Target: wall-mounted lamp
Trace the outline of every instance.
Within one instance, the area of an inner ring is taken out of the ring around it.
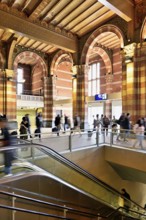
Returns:
[[[8,76],[7,79],[7,81],[12,81],[13,78],[10,76]]]
[[[125,58],[125,63],[128,63],[133,62],[133,58],[128,56],[126,57]]]
[[[11,76],[7,76],[6,79],[8,81],[13,82],[17,81]]]
[[[72,79],[76,79],[77,77],[76,73],[75,75],[74,73],[72,76]]]

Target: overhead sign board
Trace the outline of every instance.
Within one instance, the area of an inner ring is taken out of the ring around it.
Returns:
[[[107,100],[107,94],[96,94],[95,96],[95,100],[99,101],[98,100],[100,101],[103,100]]]

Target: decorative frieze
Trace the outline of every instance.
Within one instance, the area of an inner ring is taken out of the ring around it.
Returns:
[[[41,26],[59,34],[67,37],[73,39],[77,37],[71,33],[72,32],[67,31],[55,26],[55,25],[50,24],[44,21],[41,21],[37,19],[33,20],[35,19],[33,17],[32,19],[28,17],[24,14],[25,13],[17,10],[19,9],[15,8],[11,8],[7,6],[9,5],[4,4],[0,4],[0,10],[2,10],[9,13],[10,14],[12,14],[16,16],[21,17],[21,18],[26,20],[27,21],[34,23],[37,25]]]

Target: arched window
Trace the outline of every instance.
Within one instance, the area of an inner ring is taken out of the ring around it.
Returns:
[[[100,94],[100,63],[98,62],[99,63],[94,63],[90,65],[90,67],[88,77],[88,96],[94,96],[96,94]]]

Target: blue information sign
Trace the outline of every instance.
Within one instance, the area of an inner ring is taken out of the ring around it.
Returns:
[[[95,96],[95,100],[106,100],[107,98],[107,94],[96,94]]]

